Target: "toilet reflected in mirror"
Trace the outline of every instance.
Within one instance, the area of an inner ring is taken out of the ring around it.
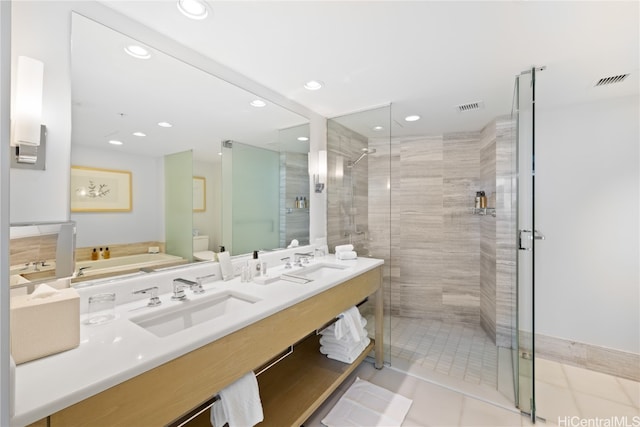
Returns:
[[[209,250],[209,236],[205,235],[198,235],[193,237],[193,255],[194,261],[215,261],[215,252]]]

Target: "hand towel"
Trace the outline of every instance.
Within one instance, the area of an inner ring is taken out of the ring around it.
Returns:
[[[340,252],[336,252],[335,257],[339,260],[352,260],[357,259],[357,253],[354,251],[342,251]]]
[[[336,338],[341,339],[349,337],[355,341],[360,341],[361,337],[360,330],[362,329],[361,324],[361,316],[357,306],[352,306],[351,308],[340,314],[338,320],[333,324],[335,325],[333,329]]]
[[[221,411],[213,405],[211,412],[211,421],[214,426],[221,427],[226,423],[231,427],[244,427],[253,426],[262,421],[264,417],[259,394],[258,384],[254,372],[249,372],[243,377],[219,392],[220,402],[223,410]]]
[[[320,334],[324,336],[331,336],[337,339],[336,332],[335,333],[336,327],[337,322],[332,324],[323,330]],[[367,319],[363,317],[361,317],[360,322],[361,320],[361,325],[364,329],[365,328],[367,324]]]
[[[352,251],[354,250],[354,246],[351,244],[347,244],[345,245],[341,245],[335,246],[335,248],[334,250],[336,254],[340,252],[348,251]]]

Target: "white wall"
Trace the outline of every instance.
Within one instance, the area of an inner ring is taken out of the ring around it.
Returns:
[[[639,130],[640,102],[638,96],[606,100],[560,109],[545,110],[542,100],[537,105],[536,134],[536,228],[546,235],[546,240],[536,244],[536,321],[537,333],[640,354],[640,309],[639,194],[640,190],[639,159],[640,134]]]
[[[69,159],[71,132],[70,34],[71,24],[71,17],[67,7],[62,7],[56,2],[42,2],[21,1],[12,3],[12,63],[15,68],[17,56],[26,55],[44,62],[43,114],[43,122],[47,127],[46,171],[11,169],[10,174],[11,187],[10,198],[10,221],[15,222],[65,220],[69,219]]]
[[[71,219],[77,222],[77,237],[76,244],[77,248],[152,241],[164,241],[164,185],[163,158],[125,154],[121,154],[112,150],[102,150],[84,146],[74,145],[71,160],[71,165],[131,171],[132,177],[132,210],[128,212],[83,212],[71,214]]]
[[[10,388],[10,371],[9,364],[10,354],[9,301],[10,297],[9,289],[9,164],[10,166],[8,151],[0,150],[0,426],[8,425],[14,406],[13,397],[15,393]],[[11,61],[10,52],[11,30],[11,2],[3,0],[0,4],[0,147],[7,149],[9,145],[9,106]]]

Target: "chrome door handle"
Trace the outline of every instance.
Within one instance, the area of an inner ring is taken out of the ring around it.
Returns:
[[[542,233],[537,230],[531,231],[533,230],[529,230],[524,229],[520,230],[519,229],[518,245],[518,249],[521,250],[531,251],[531,247],[524,247],[523,244],[523,234],[528,232],[529,236],[525,238],[529,240],[545,240],[546,238]]]

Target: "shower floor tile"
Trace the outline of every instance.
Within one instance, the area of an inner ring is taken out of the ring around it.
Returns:
[[[447,324],[443,322],[422,319],[404,318],[394,316],[391,320],[391,327],[390,348],[392,359],[390,364],[395,365],[394,357],[402,360],[396,362],[409,362],[440,374],[450,376],[472,384],[485,386],[496,389],[498,382],[498,349],[481,327],[472,327]],[[367,325],[370,335],[373,335],[374,320],[370,318]],[[388,324],[388,318],[384,323]]]

